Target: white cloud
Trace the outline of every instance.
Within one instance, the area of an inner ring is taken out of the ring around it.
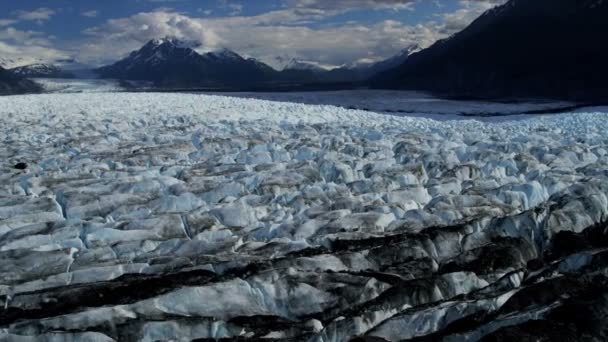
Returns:
[[[482,14],[486,11],[498,5],[504,4],[508,0],[460,0],[462,8],[454,12],[441,15],[442,25],[438,28],[446,34],[452,34],[461,31]]]
[[[8,26],[13,24],[17,22],[16,20],[8,19],[0,19],[0,27]]]
[[[361,8],[406,9],[418,0],[322,0],[288,0],[290,7],[253,16],[205,17],[192,17],[168,8],[160,8],[151,12],[140,13],[127,17],[107,20],[104,24],[84,30],[84,38],[77,42],[72,42],[64,54],[71,54],[83,62],[98,65],[114,61],[139,48],[150,39],[169,36],[200,42],[204,51],[225,47],[244,55],[266,60],[285,55],[326,65],[336,66],[357,61],[373,61],[387,58],[415,43],[425,47],[462,29],[484,11],[506,0],[460,0],[461,8],[454,12],[437,15],[435,21],[414,25],[407,25],[398,21],[387,20],[371,24],[352,22],[329,25],[308,25],[318,20],[355,6]],[[12,39],[16,42],[19,36],[27,40],[21,45],[49,47],[49,37],[44,37],[38,32],[26,32],[12,29],[0,31],[0,40]],[[46,57],[57,52],[44,51]],[[225,6],[236,3],[225,1]],[[201,9],[199,13],[212,14]]]
[[[11,43],[0,41],[0,55],[2,58],[3,63],[5,67],[10,68],[22,66],[37,63],[45,63],[45,62],[68,58],[70,56],[65,52],[47,46],[39,45],[31,45],[19,43]],[[0,39],[4,39],[1,33],[0,34]]]
[[[295,20],[301,20],[302,15],[295,15],[289,11],[276,11],[252,17],[204,18],[195,18],[174,12],[159,12],[142,13],[126,18],[109,20],[104,25],[87,30],[86,34],[92,37],[91,44],[82,49],[88,60],[101,53],[109,59],[118,58],[137,48],[150,39],[166,36],[173,36],[184,39],[200,41],[206,50],[224,47],[232,49],[242,54],[262,59],[268,59],[286,53],[305,60],[314,60],[324,64],[340,65],[364,58],[378,59],[387,57],[412,44],[418,43],[424,46],[429,45],[439,38],[434,28],[423,25],[409,26],[396,21],[388,20],[371,25],[347,24],[342,26],[313,28],[302,25],[294,25]],[[108,51],[116,52],[114,56],[107,55]],[[315,16],[314,12],[307,15]]]
[[[18,30],[13,27],[7,27],[7,28],[0,30],[0,40],[5,41],[13,41],[20,44],[33,46],[36,45],[47,46],[51,44],[50,40],[46,37],[45,37],[43,32],[27,30],[27,31]]]
[[[395,10],[412,10],[412,5],[420,0],[329,0],[289,0],[288,5],[293,8],[308,9],[313,9],[325,11],[339,11],[337,12],[365,9],[382,10],[390,9]]]
[[[233,11],[229,14],[233,16],[235,15],[239,15],[242,11],[243,9],[243,5],[239,4],[231,4],[227,6]]]
[[[39,8],[32,11],[16,11],[15,14],[19,20],[30,21],[34,21],[41,22],[50,20],[52,16],[56,13],[54,10],[48,8]]]
[[[61,59],[69,58],[69,53],[53,47],[53,36],[47,36],[44,32],[28,30],[26,31],[20,30],[13,27],[8,27],[0,30],[0,57],[5,61],[11,62],[4,66],[11,67],[26,65],[34,63],[42,63]]]
[[[86,11],[81,13],[81,15],[85,17],[94,18],[98,16],[99,15],[99,11],[95,10],[89,10],[91,11]]]

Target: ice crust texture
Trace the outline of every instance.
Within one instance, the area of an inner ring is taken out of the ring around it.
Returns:
[[[0,340],[31,341],[191,340],[209,338],[259,338],[320,341],[346,341],[359,335],[392,341],[415,338],[458,341],[523,334],[535,322],[546,322],[541,326],[560,334],[560,310],[569,310],[583,294],[593,293],[586,304],[592,308],[602,307],[607,254],[604,230],[608,212],[608,119],[602,112],[560,115],[513,122],[444,121],[390,116],[339,108],[200,95],[116,93],[0,97],[0,158]],[[601,322],[569,333],[595,333]],[[25,171],[13,168],[20,161],[29,165]]]

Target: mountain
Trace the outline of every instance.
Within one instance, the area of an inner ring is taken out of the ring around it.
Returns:
[[[382,62],[354,68],[345,67],[332,70],[326,70],[315,63],[303,61],[286,56],[277,57],[271,61],[272,67],[254,58],[245,58],[230,50],[226,49],[200,54],[195,49],[199,45],[170,38],[151,40],[140,49],[131,53],[125,58],[111,65],[99,68],[94,71],[103,78],[152,82],[155,87],[179,88],[202,87],[238,89],[242,90],[261,89],[270,90],[276,87],[283,89],[320,86],[324,87],[329,84],[361,82],[375,74],[397,65],[405,60],[415,49],[410,47],[394,57]]]
[[[6,68],[4,69],[13,67],[16,63],[18,63],[15,59],[3,57],[0,57],[0,67],[4,68]]]
[[[0,57],[0,67],[6,69],[10,69],[28,65],[35,64],[44,63],[43,59],[32,57],[23,56],[19,57]]]
[[[74,78],[75,76],[71,73],[64,70],[56,66],[47,64],[32,64],[24,66],[11,69],[9,71],[18,76],[25,78]]]
[[[314,63],[301,61],[297,59],[291,59],[293,60],[289,61],[284,70],[303,70],[315,72],[323,72],[327,71],[327,70],[315,64]]]
[[[324,74],[323,78],[328,81],[338,82],[357,81],[364,81],[390,69],[398,66],[405,62],[409,57],[412,54],[419,51],[420,49],[418,45],[413,45],[405,49],[404,49],[394,56],[382,61],[374,63],[364,63],[358,64],[356,63],[331,70]]]
[[[126,80],[139,80],[153,82],[156,86],[167,87],[221,86],[241,86],[269,81],[276,77],[277,72],[268,66],[254,59],[246,59],[234,52],[226,49],[207,53],[201,55],[193,49],[196,45],[171,38],[152,40],[143,46],[140,50],[132,52],[129,56],[111,65],[100,68],[95,71],[102,77]]]
[[[286,56],[278,56],[274,58],[270,61],[267,64],[277,71],[294,70],[308,71],[317,72],[324,72],[328,70],[312,62],[302,61],[302,60],[285,55]]]
[[[357,68],[360,70],[364,70],[370,77],[374,75],[391,69],[397,67],[402,64],[413,54],[420,51],[421,49],[418,44],[413,44],[405,49],[401,50],[398,54],[392,57],[387,59],[370,65],[362,68],[361,67]]]
[[[446,39],[439,41],[427,49],[414,54],[401,65],[378,76],[372,82],[373,87],[425,90],[449,96],[500,97],[544,97],[585,100],[603,98],[608,94],[608,88],[605,84],[608,73],[608,1],[600,0],[511,0],[505,4],[488,11],[462,31]]]
[[[7,70],[1,67],[0,68],[0,95],[22,94],[25,93],[35,93],[39,92],[43,89],[36,83],[18,76]]]

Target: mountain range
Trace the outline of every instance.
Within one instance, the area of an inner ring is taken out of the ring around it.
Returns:
[[[131,53],[125,58],[111,65],[99,68],[95,70],[102,78],[112,78],[124,80],[136,80],[153,82],[157,86],[169,87],[222,86],[253,84],[270,80],[276,71],[264,64],[252,59],[246,59],[227,49],[207,53],[202,55],[193,50],[194,45],[175,39],[167,38],[151,40],[140,49]]]
[[[309,62],[304,62],[294,58],[277,57],[272,67],[254,58],[245,58],[233,51],[226,49],[199,54],[195,49],[199,45],[172,38],[152,39],[140,49],[131,53],[126,57],[111,65],[102,67],[95,70],[101,77],[125,80],[148,81],[159,87],[181,88],[196,87],[232,87],[245,88],[252,86],[286,84],[348,82],[359,82],[378,72],[383,71],[404,61],[412,50],[408,49],[387,61],[353,68],[346,67],[333,70],[327,70]]]
[[[607,98],[608,90],[604,80],[608,78],[608,0],[511,0],[484,13],[465,29],[424,49],[412,45],[390,59],[377,63],[353,65],[327,70],[313,63],[299,60],[286,55],[271,61],[272,67],[254,58],[246,58],[228,49],[203,53],[198,52],[199,44],[168,38],[151,40],[140,49],[113,64],[93,70],[99,77],[123,80],[146,81],[157,87],[172,89],[180,88],[207,87],[216,89],[271,90],[280,87],[285,90],[322,88],[329,84],[339,89],[367,86],[385,89],[399,89],[427,91],[442,96],[465,98],[502,98],[543,97],[587,101]],[[11,80],[4,71],[4,91],[22,77],[50,77],[67,74],[60,68],[41,65],[30,65],[12,70]]]
[[[365,82],[369,79],[381,73],[397,67],[403,63],[413,54],[421,50],[421,48],[417,45],[413,45],[401,51],[396,55],[388,59],[376,63],[356,64],[349,65],[327,71],[324,75],[324,79],[327,81],[338,82],[347,82],[352,81]]]
[[[54,65],[44,64],[30,64],[32,65],[20,66],[9,70],[15,75],[26,78],[75,78],[75,75],[59,67]]]
[[[293,70],[305,70],[316,72],[324,72],[329,69],[324,68],[313,62],[304,61],[297,58],[285,55],[283,56],[277,56],[269,61],[263,61],[268,65],[274,69],[278,71]]]
[[[608,0],[512,0],[485,13],[464,30],[447,39],[439,41],[430,47],[411,56],[401,65],[374,78],[373,85],[378,88],[388,88],[426,90],[445,96],[502,98],[529,97],[542,97],[581,100],[602,99],[608,92],[605,82],[608,76]]]

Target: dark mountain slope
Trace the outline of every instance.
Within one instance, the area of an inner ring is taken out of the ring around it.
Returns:
[[[36,83],[26,79],[20,77],[1,67],[0,68],[0,95],[24,94],[25,93],[36,93],[42,91],[42,88]]]
[[[597,99],[608,95],[608,87],[605,81],[608,76],[608,1],[596,0],[512,0],[506,4],[488,11],[463,31],[447,39],[438,42],[429,48],[411,56],[405,63],[374,78],[372,84],[376,87],[426,90],[446,95],[490,97],[549,97],[573,99]]]

